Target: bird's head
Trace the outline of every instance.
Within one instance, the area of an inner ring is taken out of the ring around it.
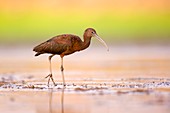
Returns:
[[[90,37],[88,38],[94,37],[98,39],[107,49],[108,52],[109,50],[109,49],[106,43],[97,35],[96,31],[92,28],[87,28],[84,33],[85,36],[83,37]]]

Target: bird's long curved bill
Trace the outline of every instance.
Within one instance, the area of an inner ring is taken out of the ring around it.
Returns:
[[[108,52],[109,50],[109,49],[106,43],[96,34],[94,34],[94,37],[98,39],[107,49]]]

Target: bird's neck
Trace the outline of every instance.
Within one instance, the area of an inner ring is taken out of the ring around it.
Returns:
[[[83,41],[81,50],[83,50],[89,47],[91,41],[91,37],[86,37],[84,34],[84,41]]]

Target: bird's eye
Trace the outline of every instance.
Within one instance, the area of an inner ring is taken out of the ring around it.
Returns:
[[[91,33],[94,34],[93,30]]]

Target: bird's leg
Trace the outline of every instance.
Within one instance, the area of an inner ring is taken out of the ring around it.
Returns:
[[[49,86],[50,78],[52,80],[53,84],[55,85],[54,79],[53,79],[53,76],[52,76],[52,67],[51,67],[51,60],[54,55],[54,54],[50,56],[49,56],[49,63],[50,63],[50,74],[44,78],[48,78],[48,83],[47,84]],[[49,77],[49,78],[48,77]]]
[[[67,85],[65,83],[64,72],[63,61],[63,57],[61,57],[61,72],[62,74],[63,86]]]

